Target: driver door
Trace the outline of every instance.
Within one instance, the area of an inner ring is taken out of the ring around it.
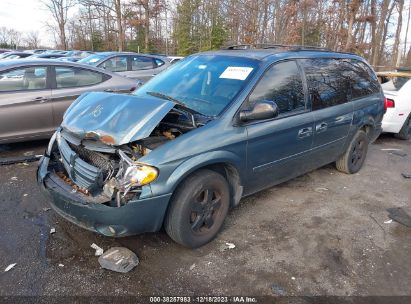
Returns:
[[[258,102],[264,100],[274,101],[279,109],[279,115],[273,119],[247,122],[246,129],[248,134],[247,157],[247,168],[249,179],[249,186],[246,192],[252,193],[287,180],[304,173],[307,168],[306,164],[313,142],[314,117],[307,104],[306,90],[302,78],[299,65],[293,60],[276,63],[268,69],[258,83],[249,97],[242,109],[250,110]]]

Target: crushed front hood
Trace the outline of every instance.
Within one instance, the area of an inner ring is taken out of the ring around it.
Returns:
[[[148,137],[157,125],[174,106],[173,102],[165,100],[138,97],[131,95],[116,94],[110,93],[94,92],[92,93],[87,93],[79,97],[66,112],[61,126],[64,130],[82,139],[89,138],[99,139],[104,142],[111,145],[120,145]]]

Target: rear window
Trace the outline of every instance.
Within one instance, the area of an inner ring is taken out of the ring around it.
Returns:
[[[407,82],[411,81],[411,77],[399,76],[401,77],[386,77],[386,82],[382,83],[381,86],[385,91],[399,91]]]
[[[353,99],[367,96],[376,93],[380,92],[380,86],[377,78],[375,74],[367,65],[360,61],[351,59],[343,59],[344,65],[343,70],[345,76],[349,77],[351,85],[351,96]]]

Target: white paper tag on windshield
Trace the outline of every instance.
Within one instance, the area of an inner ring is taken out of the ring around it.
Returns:
[[[231,79],[244,80],[246,79],[253,69],[254,68],[246,67],[227,67],[225,71],[221,74],[219,78]]]

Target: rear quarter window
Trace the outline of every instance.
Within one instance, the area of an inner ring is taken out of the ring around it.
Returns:
[[[360,61],[353,59],[344,59],[344,69],[345,73],[349,76],[350,80],[351,92],[351,96],[353,99],[367,96],[376,93],[380,92],[380,87],[377,76],[375,74],[366,64]]]

